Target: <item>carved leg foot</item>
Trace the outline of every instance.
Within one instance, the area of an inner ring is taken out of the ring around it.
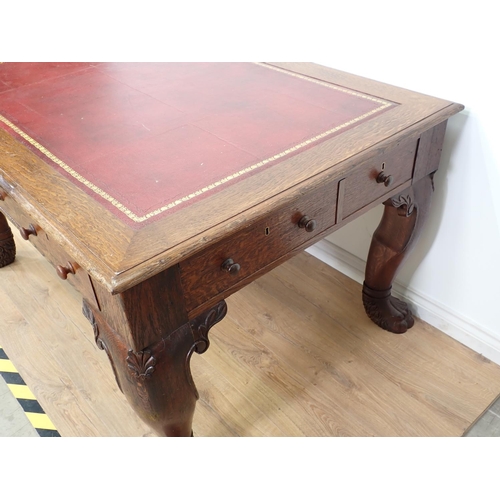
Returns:
[[[109,358],[119,386],[138,415],[160,435],[192,437],[192,422],[198,393],[192,378],[189,365],[192,352],[202,353],[209,347],[208,332],[213,325],[223,319],[227,310],[226,303],[222,301],[210,310],[165,336],[159,341],[138,352],[128,348],[119,334],[111,329],[101,314],[84,301],[83,312],[92,324],[97,345],[106,352]]]
[[[6,266],[11,263],[15,260],[16,250],[14,239],[12,232],[3,213],[0,212],[0,268]]]
[[[413,326],[414,322],[410,309],[406,303],[391,296],[392,285],[399,268],[406,258],[417,240],[428,214],[433,185],[432,175],[424,178],[399,195],[386,201],[382,219],[374,234],[369,252],[363,289],[363,303],[368,317],[380,327],[394,333],[403,333]]]
[[[365,282],[363,286],[363,305],[368,316],[375,324],[384,329],[394,333],[403,333],[414,325],[414,320],[407,304],[391,295],[391,289],[380,291],[374,290],[368,287]]]

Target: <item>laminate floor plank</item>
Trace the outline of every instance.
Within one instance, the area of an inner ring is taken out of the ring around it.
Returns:
[[[92,328],[81,312],[81,295],[66,283],[58,279],[52,266],[46,262],[32,246],[16,238],[18,253],[16,262],[1,270],[0,302],[2,306],[2,318],[1,343],[9,357],[62,436],[116,436],[125,433],[131,435],[154,435],[151,431],[134,413],[117,387],[106,356],[94,345]]]
[[[219,367],[215,368],[202,355],[192,362],[192,373],[198,387],[200,393],[201,405],[198,402],[197,409],[202,405],[212,414],[212,418],[217,418],[226,431],[214,433],[217,429],[205,428],[203,435],[222,436],[240,436],[281,435],[281,431],[257,405],[253,403],[248,394],[241,391],[233,385]],[[198,433],[202,431],[201,422],[196,413],[193,426]]]
[[[200,394],[193,425],[195,436],[460,436],[482,415],[495,410],[487,408],[500,393],[500,367],[419,320],[405,335],[393,335],[378,328],[365,316],[357,283],[304,252],[228,298],[228,316],[210,331],[211,346],[205,354],[193,356],[191,363],[193,376]],[[57,278],[55,271],[28,242],[16,238],[18,256],[14,264],[0,270],[0,343],[62,436],[154,436],[148,427],[136,416],[117,387],[106,355],[96,347],[91,326],[81,313],[81,296],[66,283]]]
[[[304,435],[304,431],[307,424],[301,423],[302,414],[294,409],[286,396],[282,397],[274,388],[258,360],[262,359],[262,352],[256,351],[252,345],[246,344],[242,346],[238,339],[245,335],[245,330],[241,328],[229,317],[214,327],[211,337],[211,348],[202,356],[221,373],[232,380],[234,384],[244,392],[245,396],[257,406],[265,410],[267,417],[278,426],[281,432],[286,436],[299,435]],[[198,387],[207,387],[202,392],[202,400],[204,394],[211,391],[201,371],[198,381]],[[230,297],[227,302],[230,308],[233,303]]]
[[[429,431],[426,420],[419,417],[419,408],[414,395],[403,390],[394,382],[370,367],[366,362],[366,354],[360,350],[352,352],[328,341],[332,331],[332,322],[321,321],[318,317],[314,318],[315,324],[314,334],[310,336],[306,334],[309,322],[301,319],[294,309],[290,310],[278,308],[266,310],[266,304],[272,303],[270,298],[257,283],[253,288],[256,296],[251,295],[248,305],[260,304],[252,311],[249,306],[239,310],[237,314],[244,312],[242,323],[251,326],[258,332],[259,324],[255,318],[261,311],[265,320],[260,332],[262,344],[258,350],[271,350],[283,363],[281,378],[293,376],[300,385],[298,391],[306,409],[310,403],[314,401],[316,412],[323,408],[323,413],[333,416],[332,421],[324,418],[323,423],[335,421],[337,426],[344,427],[351,430],[346,435],[426,435]],[[441,424],[440,434],[447,435],[443,421],[433,422],[433,428]],[[320,434],[329,436],[333,430],[327,427]],[[253,339],[247,338],[244,343],[250,343]],[[325,325],[325,330],[321,331],[321,324]],[[393,410],[397,403],[398,411]],[[255,299],[261,296],[261,302]]]
[[[364,366],[369,365],[397,381],[398,384],[411,384],[420,391],[425,401],[432,397],[436,398],[436,409],[440,402],[447,408],[452,404],[457,415],[469,421],[476,408],[476,404],[480,405],[495,398],[499,389],[498,366],[423,322],[417,320],[417,326],[402,335],[389,335],[375,326],[365,317],[361,306],[353,307],[348,294],[334,293],[335,303],[330,302],[331,294],[325,299],[325,293],[314,294],[310,289],[307,297],[313,302],[312,308],[317,306],[341,324],[356,339],[358,350],[365,345],[370,346],[364,359]],[[316,261],[311,265],[311,256],[303,254],[295,259],[294,265],[285,264],[274,271],[273,278],[292,289],[300,283],[301,292],[309,286],[332,290],[335,280],[320,282],[320,277],[331,274],[325,264]],[[343,289],[347,286],[355,289],[354,297],[359,296],[360,286],[349,279],[342,284]],[[279,297],[275,283],[273,295]],[[260,280],[259,284],[269,283],[269,280]],[[303,272],[307,267],[311,267],[311,272]],[[308,306],[302,305],[303,311]]]

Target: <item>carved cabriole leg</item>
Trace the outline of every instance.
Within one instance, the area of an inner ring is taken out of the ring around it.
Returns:
[[[16,250],[14,239],[12,232],[3,213],[0,211],[0,268],[6,266],[11,263],[15,260]]]
[[[110,360],[118,385],[137,414],[160,435],[173,436],[192,436],[192,422],[198,393],[192,378],[190,368],[190,359],[193,352],[202,353],[209,347],[208,333],[211,327],[224,318],[227,310],[226,303],[222,301],[206,312],[167,335],[157,342],[138,352],[128,348],[119,334],[111,329],[99,312],[94,309],[84,299],[83,308],[84,314],[92,324],[97,345],[106,352]]]
[[[399,267],[408,255],[419,235],[427,217],[433,188],[433,173],[419,181],[397,196],[386,201],[382,219],[373,236],[366,267],[365,280],[363,287],[363,302],[367,315],[380,327],[394,333],[403,333],[413,326],[414,320],[407,304],[391,296],[392,285]]]

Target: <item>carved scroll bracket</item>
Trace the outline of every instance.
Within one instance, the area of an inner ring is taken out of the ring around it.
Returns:
[[[190,369],[190,360],[193,352],[203,353],[209,346],[208,333],[210,328],[223,319],[228,308],[223,300],[194,319],[183,324],[174,330],[166,333],[160,340],[149,345],[138,352],[129,348],[123,337],[108,324],[103,313],[93,308],[84,299],[83,312],[92,325],[96,345],[105,351],[112,366],[118,385],[139,416],[161,435],[190,436],[192,429],[192,417],[199,394],[194,383]],[[147,317],[143,323],[147,328],[150,324]]]
[[[227,306],[225,302],[221,301],[215,306],[193,320],[188,324],[193,337],[193,344],[188,353],[186,361],[188,363],[192,352],[203,353],[208,349],[210,343],[208,337],[209,330],[217,323],[223,319],[227,312]],[[165,347],[168,339],[174,332],[173,331],[170,335],[145,349],[137,352],[129,348],[126,359],[126,366],[133,377],[143,380],[149,379],[154,373],[162,351]],[[100,335],[99,326],[89,305],[84,300],[83,307],[83,313],[91,324],[94,332],[94,337],[97,347],[105,351],[108,355],[113,366],[114,364],[106,344]]]
[[[217,323],[221,321],[225,316],[227,312],[227,305],[224,300],[205,313],[199,316],[190,322],[190,326],[194,337],[194,350],[199,354],[205,353],[210,344],[208,337],[209,330]]]
[[[203,353],[208,349],[210,343],[208,337],[209,330],[217,323],[223,319],[227,311],[227,307],[226,302],[222,301],[214,307],[190,322],[189,324],[194,340],[192,348],[189,351],[186,361],[188,363],[192,352]],[[137,352],[129,350],[126,360],[128,368],[134,377],[144,380],[150,378],[154,372],[162,350],[165,348],[165,343],[169,337],[167,337],[147,349]]]
[[[93,329],[95,342],[98,348],[105,351],[107,355],[111,365],[118,387],[123,392],[117,373],[115,365],[108,348],[104,340],[100,337],[100,333],[99,326],[92,310],[88,304],[84,299],[83,301],[82,310],[83,314],[89,321]]]

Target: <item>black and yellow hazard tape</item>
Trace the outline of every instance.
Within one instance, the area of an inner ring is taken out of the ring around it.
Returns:
[[[59,433],[45,412],[12,363],[8,358],[2,347],[0,345],[0,373],[12,393],[19,403],[28,419],[38,433],[42,437],[60,437]]]

